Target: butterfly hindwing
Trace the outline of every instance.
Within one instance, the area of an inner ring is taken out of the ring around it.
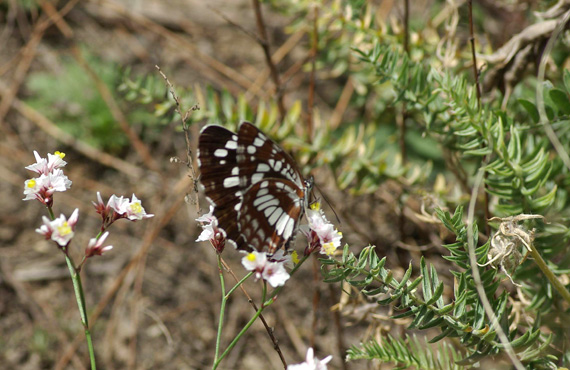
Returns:
[[[238,212],[238,222],[241,241],[247,249],[262,250],[266,247],[270,255],[293,239],[297,227],[297,223],[303,211],[303,191],[288,179],[267,179],[253,184],[244,195],[242,204]]]

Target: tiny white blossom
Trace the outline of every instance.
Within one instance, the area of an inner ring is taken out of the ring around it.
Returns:
[[[300,364],[288,365],[287,370],[327,370],[326,364],[332,360],[332,355],[327,357],[322,360],[318,360],[318,358],[314,357],[314,353],[312,348],[308,348],[307,354],[305,362]]]
[[[54,154],[48,153],[48,159],[43,158],[39,155],[37,151],[34,151],[34,155],[37,163],[24,167],[29,170],[37,173],[41,175],[49,173],[56,169],[63,167],[68,163],[63,160],[65,156],[64,153],[57,151]]]
[[[79,210],[76,208],[68,220],[65,215],[62,214],[57,218],[52,221],[44,216],[43,219],[43,225],[39,228],[35,230],[37,232],[52,240],[62,247],[66,246],[74,236],[75,225],[77,224]]]
[[[332,256],[336,250],[341,245],[342,233],[337,230],[332,223],[327,220],[322,210],[318,205],[307,210],[308,227],[301,227],[301,231],[308,237],[311,244],[310,248],[312,252],[315,248],[320,247],[320,253]]]
[[[261,278],[267,281],[272,287],[283,286],[290,276],[285,269],[284,262],[273,262],[269,261],[265,252],[261,252],[253,251],[242,258],[242,264],[246,270],[255,271],[257,279]]]
[[[196,219],[196,221],[201,222],[206,224],[202,225],[203,230],[202,232],[196,241],[198,242],[203,241],[207,241],[214,238],[215,234],[215,229],[218,225],[217,217],[213,216],[214,207],[210,205],[209,212]]]
[[[101,255],[105,252],[110,250],[114,247],[110,245],[103,247],[103,243],[104,243],[110,232],[106,232],[100,236],[99,239],[95,238],[91,238],[86,249],[85,253],[86,257],[90,257],[94,255]]]
[[[43,189],[42,182],[39,178],[33,178],[25,181],[25,187],[24,192],[25,198],[22,200],[32,200],[36,199],[41,200],[42,198],[40,191]]]
[[[42,186],[47,190],[47,194],[51,195],[56,191],[62,192],[65,191],[71,187],[72,183],[64,173],[61,169],[55,169],[46,175],[39,176],[41,177],[45,176]]]
[[[124,198],[123,196],[119,197],[113,194],[109,199],[107,206],[114,210],[114,212],[121,215],[126,213],[129,202],[128,198]]]
[[[126,208],[127,218],[132,221],[141,220],[144,218],[150,218],[154,216],[154,214],[147,214],[145,210],[142,206],[141,201],[133,193],[132,200],[127,204]]]

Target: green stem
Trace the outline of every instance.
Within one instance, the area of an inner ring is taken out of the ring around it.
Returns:
[[[225,293],[225,298],[228,299],[233,292],[240,286],[251,276],[255,273],[255,271],[251,271],[241,279],[226,295]]]
[[[91,336],[89,329],[88,319],[87,315],[85,299],[80,276],[77,270],[76,270],[70,257],[64,249],[66,262],[69,269],[79,310],[82,323],[86,337],[91,365],[91,370],[96,370],[96,366],[94,349]]]
[[[226,295],[225,290],[225,283],[223,275],[223,269],[221,260],[221,256],[218,252],[217,257],[221,288],[222,292],[222,299],[220,309],[218,328],[216,339],[214,362],[213,368],[215,368],[218,361],[219,350],[220,346],[223,324],[225,309],[226,304],[228,295]]]
[[[570,303],[570,294],[565,287],[550,269],[540,254],[534,246],[535,245],[531,245],[531,249],[530,252],[536,264],[556,290],[562,297],[567,303]]]
[[[233,348],[245,333],[257,319],[259,317],[266,306],[265,304],[262,304],[255,314],[250,320],[232,341],[227,348],[217,360],[215,360],[212,370],[216,370],[221,361]],[[263,281],[263,285],[262,302],[265,302],[267,291],[267,285],[265,281]]]
[[[55,216],[52,208],[51,207],[47,207],[48,212],[50,217],[50,221],[51,220],[53,221],[55,218]]]

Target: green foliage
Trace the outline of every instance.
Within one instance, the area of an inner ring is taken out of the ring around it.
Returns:
[[[379,360],[385,363],[394,363],[396,369],[413,368],[425,370],[456,369],[460,369],[465,367],[455,364],[460,358],[461,354],[448,343],[441,343],[436,346],[430,346],[428,343],[422,342],[415,336],[411,337],[407,336],[406,340],[393,338],[389,334],[382,343],[372,340],[360,346],[352,346],[347,352],[349,358],[353,360],[365,359],[368,360]]]
[[[463,212],[460,206],[453,215],[438,210],[438,216],[447,229],[455,234],[457,242],[445,246],[452,255],[446,258],[459,267],[461,271],[451,271],[455,279],[452,300],[446,304],[443,298],[444,285],[440,280],[434,266],[427,264],[422,257],[420,264],[420,275],[412,280],[412,268],[411,264],[400,281],[394,278],[391,271],[385,268],[386,258],[379,258],[372,247],[367,247],[356,257],[346,246],[341,260],[322,259],[325,282],[331,283],[343,281],[360,290],[362,294],[382,305],[392,304],[398,312],[393,318],[411,318],[408,329],[424,330],[438,328],[440,333],[428,341],[433,344],[447,337],[457,338],[463,347],[464,356],[460,359],[454,354],[453,358],[457,365],[471,365],[491,356],[500,354],[505,345],[498,340],[496,332],[487,317],[476,290],[469,263],[468,251],[467,228],[462,220]],[[497,276],[497,270],[479,268],[484,290],[499,324],[509,339],[512,347],[518,354],[519,358],[530,366],[550,366],[555,358],[548,356],[549,346],[552,336],[541,332],[537,325],[531,326],[519,325],[512,328],[512,308],[508,303],[509,294],[506,290],[499,294],[498,290],[500,281]],[[430,359],[411,356],[418,353],[416,344],[410,343],[406,346],[400,341],[388,341],[384,343],[371,342],[359,349],[353,348],[348,358],[354,360],[376,352],[377,358],[401,365],[421,367],[421,362]],[[486,243],[475,251],[479,262],[485,262],[489,243]],[[474,238],[473,242],[477,246],[476,227],[473,231]],[[404,346],[405,350],[393,350]]]

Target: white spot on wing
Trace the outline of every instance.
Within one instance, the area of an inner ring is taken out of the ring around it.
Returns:
[[[288,216],[287,217],[289,218],[285,227],[284,231],[283,236],[285,239],[289,239],[291,236],[293,232],[295,221],[294,223],[294,219]]]
[[[276,228],[276,232],[280,235],[285,236],[284,232],[288,225],[289,220],[293,220],[292,219],[288,214],[284,213],[283,213],[280,218],[275,228]]]
[[[256,150],[255,146],[250,145],[247,147],[247,151],[249,154],[253,154],[255,153],[257,149]]]
[[[258,195],[258,197],[253,201],[253,205],[257,208],[260,204],[271,201],[272,199],[276,199],[271,195],[266,195],[260,196],[259,192]]]
[[[225,148],[233,150],[237,149],[237,141],[231,140],[230,140],[226,142]]]
[[[237,176],[239,173],[239,169],[236,165],[236,167],[232,168],[231,174],[235,176]]]
[[[225,188],[229,188],[234,187],[239,185],[239,178],[236,176],[232,176],[224,179],[223,184],[223,185]]]
[[[221,158],[226,157],[228,153],[229,152],[225,149],[216,149],[214,152],[214,156]]]
[[[272,206],[276,206],[280,205],[278,199],[274,198],[270,195],[267,196],[265,196],[263,201],[257,204],[256,205],[254,201],[254,206],[256,206],[259,211],[263,211],[266,208]]]
[[[266,140],[261,139],[260,137],[256,137],[254,140],[253,145],[258,146],[256,147],[260,147],[264,145],[265,141]]]
[[[254,173],[251,178],[252,184],[254,184],[262,180],[264,176],[262,173]]]
[[[259,163],[256,170],[258,172],[268,172],[270,169],[269,165],[268,165],[264,163]]]
[[[281,208],[272,207],[272,208],[276,208],[275,210],[268,219],[268,221],[270,225],[274,225],[276,224],[278,220],[283,219],[283,217],[281,217],[283,214],[283,212]],[[280,234],[281,234],[279,231],[277,232]],[[278,226],[275,228],[278,229]],[[284,216],[288,217],[287,215]]]

